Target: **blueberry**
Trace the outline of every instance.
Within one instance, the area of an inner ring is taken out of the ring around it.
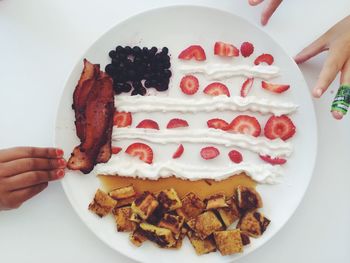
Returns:
[[[124,48],[125,54],[129,55],[132,54],[132,48],[129,46],[127,46]]]
[[[171,65],[169,61],[163,61],[162,64],[162,66],[166,69],[170,68]]]
[[[164,54],[168,54],[168,50],[169,51],[167,47],[163,47],[161,53]]]
[[[143,47],[142,51],[142,55],[149,57],[148,56],[150,52],[149,49],[147,47]]]
[[[113,65],[112,64],[108,64],[107,66],[106,64],[105,71],[106,73],[111,76],[114,74],[115,69]]]
[[[130,68],[127,72],[128,79],[131,80],[135,80],[136,74],[135,70],[131,69]]]
[[[145,88],[151,88],[152,87],[151,82],[150,80],[146,80],[144,83]]]
[[[146,89],[142,87],[139,91],[138,89],[139,94],[143,96],[147,93],[147,90]]]
[[[109,57],[113,59],[113,57],[114,59],[116,55],[116,51],[115,50],[111,50],[109,53]]]
[[[159,91],[164,91],[168,89],[168,85],[167,85],[164,83],[157,83],[159,84],[155,86],[156,90]]]
[[[118,67],[118,66],[120,63],[121,62],[119,58],[112,58],[112,64]]]
[[[130,92],[132,88],[130,84],[128,83],[124,83],[122,89],[123,92]]]
[[[117,51],[115,52],[119,54],[124,52],[124,48],[122,46],[118,45],[115,50]]]
[[[139,91],[135,89],[131,92],[131,96],[139,95]]]
[[[135,55],[139,55],[141,52],[141,48],[139,46],[135,46],[131,49],[133,50],[133,54]]]
[[[113,82],[113,88],[116,94],[121,94],[123,91],[123,85],[124,85],[123,83]]]
[[[170,78],[172,76],[172,72],[170,70],[166,69],[166,71],[165,69],[163,73],[166,78]]]
[[[155,47],[153,47],[148,51],[150,51],[150,55],[154,56],[157,52],[159,50]]]
[[[134,81],[133,80],[132,85],[135,90],[139,90],[143,88],[142,83],[139,81]]]

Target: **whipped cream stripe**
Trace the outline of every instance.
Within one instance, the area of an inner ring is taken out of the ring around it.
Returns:
[[[128,139],[138,139],[160,144],[177,143],[197,143],[222,145],[226,147],[230,147],[234,146],[239,147],[264,155],[269,155],[272,157],[282,156],[286,157],[290,156],[293,150],[291,144],[280,139],[270,140],[264,137],[255,137],[243,134],[236,134],[227,132],[217,129],[210,128],[206,129],[194,129],[182,128],[157,130],[153,129],[131,128],[114,128],[112,136],[113,141],[118,141]]]
[[[172,160],[168,161],[150,164],[143,162],[136,157],[132,157],[125,154],[119,154],[117,155],[113,155],[108,163],[101,163],[96,166],[94,172],[98,175],[113,175],[135,177],[146,179],[155,180],[172,176],[193,181],[203,179],[212,179],[219,181],[227,178],[233,175],[244,172],[254,180],[259,183],[264,184],[274,184],[280,182],[279,178],[281,177],[281,167],[268,164],[263,164],[257,165],[248,163],[232,164],[223,167],[221,166],[216,168],[200,165],[200,166],[184,164]]]
[[[196,99],[184,99],[167,97],[151,96],[142,96],[139,95],[135,96],[115,96],[115,102],[118,111],[135,112],[178,112],[187,113],[222,111],[246,111],[259,112],[263,114],[273,113],[274,115],[290,114],[296,111],[298,107],[298,105],[288,102],[280,102],[274,101],[264,98],[258,98],[254,96],[245,97],[245,98],[239,96],[229,97],[224,95],[206,98]]]
[[[219,64],[208,64],[204,63],[199,65],[197,64],[192,64],[182,65],[179,70],[185,73],[199,73],[203,74],[210,79],[218,80],[232,77],[237,76],[254,77],[268,80],[279,76],[279,68],[275,66],[258,65],[254,66],[246,65]]]

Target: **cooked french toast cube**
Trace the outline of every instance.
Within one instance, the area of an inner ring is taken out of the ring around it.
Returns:
[[[115,219],[117,226],[117,231],[120,232],[131,232],[135,230],[136,228],[136,223],[130,220],[130,218],[132,214],[131,207],[122,207],[114,210]]]
[[[205,205],[203,201],[193,193],[191,192],[187,194],[186,194],[181,201],[182,201],[182,207],[177,209],[176,210],[177,214],[182,216],[186,219],[184,220],[187,221],[197,216],[203,212],[205,207]]]
[[[147,191],[135,199],[131,206],[131,207],[133,213],[138,215],[139,216],[144,220],[146,220],[153,212],[158,206],[159,204],[157,200],[154,195]]]
[[[227,203],[228,207],[220,208],[217,209],[217,211],[226,227],[228,227],[240,218],[240,213],[237,207],[237,206],[232,198],[227,201]]]
[[[222,255],[229,255],[242,252],[243,250],[243,245],[241,237],[240,230],[238,229],[233,229],[235,230],[230,230],[220,231],[214,232],[214,238],[218,249]]]
[[[135,246],[140,247],[147,239],[147,237],[143,235],[141,231],[139,230],[141,229],[136,229],[134,232],[130,233],[129,238],[129,239]]]
[[[103,217],[110,213],[114,208],[117,204],[117,201],[113,199],[104,192],[101,190],[99,188],[95,194],[93,201],[89,204],[88,209],[96,214],[101,217]]]
[[[254,210],[263,206],[263,203],[260,195],[256,190],[252,188],[239,185],[237,188],[237,197],[238,207],[243,210],[245,211],[249,211]]]
[[[163,190],[158,193],[157,197],[158,201],[163,207],[165,211],[171,211],[181,207],[182,205],[182,203],[176,192],[173,188],[171,188],[169,189]]]
[[[134,189],[133,185],[129,185],[129,186],[118,188],[113,190],[108,193],[110,197],[117,200],[122,199],[130,198],[135,196],[136,194],[135,190]]]
[[[133,197],[123,199],[119,199],[117,204],[116,207],[117,208],[127,206],[131,206],[131,205],[135,200],[136,199],[135,196]]]
[[[186,233],[182,233],[181,230],[177,237],[175,237],[176,241],[174,245],[169,248],[176,249],[180,249],[182,246],[184,237],[186,236]]]
[[[244,233],[252,237],[258,237],[262,235],[268,226],[270,222],[270,220],[265,217],[262,213],[255,211],[250,211],[252,212],[247,212],[240,220],[237,225],[238,228]]]
[[[216,246],[214,240],[210,237],[203,240],[198,237],[193,231],[188,231],[187,235],[189,239],[197,254],[198,255],[208,254],[208,253],[217,251],[216,250]]]
[[[142,222],[142,218],[138,215],[132,212],[131,211],[130,221],[137,223],[138,223]]]
[[[194,231],[195,231],[199,238],[204,239],[216,231],[221,230],[223,227],[220,221],[216,216],[213,211],[207,211],[203,213],[194,218],[187,222],[187,225]]]
[[[206,205],[206,210],[215,209],[226,207],[228,207],[227,202],[226,204],[226,199],[225,194],[221,193],[219,193],[214,195],[213,195],[208,198],[207,197],[204,201]]]
[[[162,219],[161,220],[158,225],[160,227],[169,229],[174,234],[175,238],[178,238],[181,233],[181,229],[183,225],[184,221],[184,219],[182,216],[178,216],[170,214],[164,214]]]
[[[176,241],[173,236],[171,230],[164,228],[159,227],[146,223],[142,223],[139,225],[142,230],[142,234],[148,238],[151,241],[155,243],[160,247],[171,247],[175,245]]]

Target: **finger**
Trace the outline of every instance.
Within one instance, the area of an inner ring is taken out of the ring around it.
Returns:
[[[26,159],[21,159],[8,162],[0,164],[0,176],[4,176],[7,177],[27,172],[33,171],[52,170],[56,169],[65,168],[66,166],[66,161],[63,159],[54,159],[32,158],[24,158]]]
[[[271,17],[278,7],[282,2],[282,0],[270,0],[266,8],[263,12],[261,18],[261,23],[262,25],[266,25]]]
[[[45,189],[48,185],[47,181],[46,183],[42,183],[34,186],[18,190],[10,192],[8,199],[8,201],[10,208],[16,208],[18,207],[24,202],[36,195]]]
[[[298,64],[300,64],[306,61],[320,53],[328,49],[327,44],[327,38],[323,36],[322,36],[316,40],[315,41],[305,48],[294,57],[295,62]]]
[[[13,147],[15,148],[3,149],[5,150],[0,150],[0,162],[6,162],[18,159],[25,158],[61,158],[63,155],[63,150],[55,148],[48,148],[28,147]]]
[[[265,0],[248,0],[248,2],[251,6],[255,6],[259,4]]]
[[[55,169],[57,170],[43,171],[37,171],[33,172],[33,171],[20,174],[10,177],[7,178],[2,181],[2,184],[5,185],[6,189],[7,190],[11,191],[21,189],[40,184],[41,183],[57,180],[63,178],[63,177],[65,173],[64,169]]]

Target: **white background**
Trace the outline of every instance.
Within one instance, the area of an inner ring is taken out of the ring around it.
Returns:
[[[199,1],[153,0],[144,1],[94,0],[21,0],[0,0],[0,148],[22,145],[53,146],[54,126],[56,111],[65,80],[82,53],[101,35],[115,24],[137,13],[158,7],[179,4],[192,4],[216,7],[239,15],[258,25],[263,6],[253,8],[248,5],[246,0],[203,0]],[[330,105],[338,85],[338,78],[323,99],[313,101],[316,109],[319,133],[319,150],[314,175],[306,195],[297,211],[288,223],[274,238],[261,248],[239,261],[243,263],[262,262],[350,262],[350,154],[350,120],[348,115],[342,122],[333,120],[329,112]],[[56,182],[51,184],[47,190],[15,211],[0,212],[0,262],[86,262],[132,262],[109,248],[95,237],[80,220],[70,206],[60,184]],[[346,0],[285,0],[264,30],[285,48],[287,52],[292,56],[340,19],[350,14],[350,2]],[[325,58],[325,53],[307,63],[301,67],[310,89],[315,81]]]

